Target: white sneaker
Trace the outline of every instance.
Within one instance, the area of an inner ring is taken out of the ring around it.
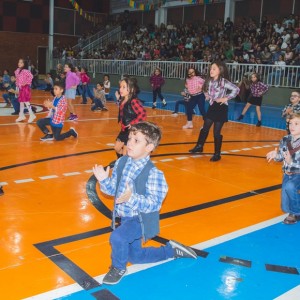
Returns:
[[[188,121],[187,124],[182,127],[182,129],[192,129],[193,127],[193,126],[192,122]]]
[[[32,123],[35,118],[36,120],[36,116],[33,114],[32,116],[31,114],[28,120],[28,123]]]
[[[175,113],[175,112],[170,115],[173,117],[177,117],[178,115],[178,113]]]
[[[19,116],[16,120],[16,122],[23,122],[21,121],[26,120],[26,118],[23,114],[22,116]]]

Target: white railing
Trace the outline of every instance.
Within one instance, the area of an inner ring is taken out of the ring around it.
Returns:
[[[164,77],[172,79],[185,79],[187,68],[194,67],[199,71],[202,76],[206,76],[209,64],[204,62],[185,62],[163,61],[150,61],[128,60],[109,60],[89,59],[77,60],[73,59],[72,63],[77,66],[86,67],[91,73],[98,74],[117,74],[122,75],[127,74],[133,76],[142,76],[149,77],[156,67],[160,68]],[[295,88],[299,88],[300,84],[300,66],[286,66],[247,64],[241,64],[227,63],[232,82],[239,82],[245,75],[248,76],[254,72],[258,73],[260,75],[263,82],[271,86],[277,86]],[[53,63],[66,63],[59,59],[55,59]]]
[[[101,44],[102,40],[113,35],[115,35],[122,31],[120,26],[119,26],[112,28],[108,29],[104,29],[89,37],[85,39],[84,40],[73,47],[71,47],[75,50],[83,49],[84,50],[89,51],[92,49],[94,48],[90,47],[90,45],[91,45],[95,47],[97,44],[97,43]]]

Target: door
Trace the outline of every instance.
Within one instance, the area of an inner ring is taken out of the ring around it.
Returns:
[[[47,66],[48,48],[46,47],[41,47],[43,46],[39,47],[38,47],[37,64],[37,68],[39,72],[39,74],[46,74],[47,72]]]

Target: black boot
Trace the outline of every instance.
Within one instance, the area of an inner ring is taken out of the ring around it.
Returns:
[[[189,150],[190,153],[195,153],[199,152],[199,153],[203,152],[203,145],[204,145],[207,138],[209,132],[204,132],[202,128],[200,131],[199,137],[197,143],[195,147]]]
[[[221,134],[219,137],[215,137],[214,140],[214,144],[215,150],[214,154],[211,158],[210,161],[215,162],[220,160],[221,158],[221,149],[223,137]]]

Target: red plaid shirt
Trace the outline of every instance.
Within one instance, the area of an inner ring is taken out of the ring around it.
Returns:
[[[136,124],[142,121],[146,120],[146,111],[139,100],[140,99],[135,99],[131,100],[131,105],[133,110],[137,116],[135,119],[130,122],[130,125]],[[121,129],[123,132],[126,128],[125,124],[122,123],[123,112],[123,108],[125,104],[124,102],[120,104],[120,115]]]
[[[57,106],[56,104],[55,109],[51,109],[47,117],[52,119],[51,122],[52,125],[56,127],[62,127],[64,123],[67,109],[67,102],[65,98],[65,96],[61,96],[61,97],[58,101]],[[56,98],[54,98],[53,103],[54,106]]]

